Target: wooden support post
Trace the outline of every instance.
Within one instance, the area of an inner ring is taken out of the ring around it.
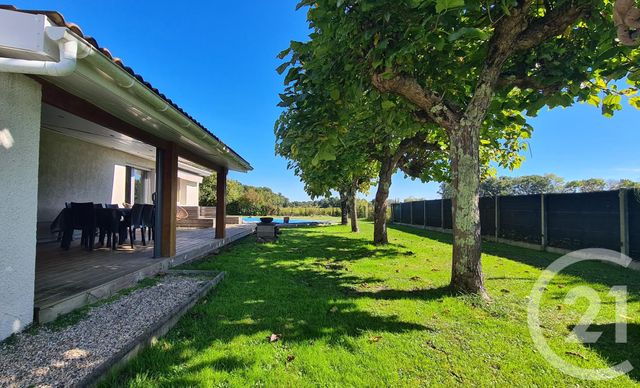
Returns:
[[[545,194],[541,194],[540,198],[541,204],[541,246],[543,250],[546,248],[548,242],[547,239],[547,225],[546,202],[546,198]]]
[[[495,236],[496,240],[499,239],[500,233],[500,199],[499,201],[500,196],[496,194],[495,199]]]
[[[215,236],[216,239],[224,239],[226,235],[226,189],[228,169],[223,167],[219,169],[217,173],[216,190],[216,213]]]
[[[622,187],[619,191],[620,215],[620,252],[625,255],[629,256],[629,228],[628,205],[628,190]]]
[[[178,166],[178,156],[175,144],[171,143],[164,148],[158,148],[156,152],[157,184],[156,214],[157,218],[156,224],[155,257],[172,257],[176,255],[176,216],[177,194]]]

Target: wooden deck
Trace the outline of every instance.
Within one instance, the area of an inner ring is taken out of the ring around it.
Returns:
[[[131,250],[130,245],[121,246],[117,251],[112,251],[107,248],[100,248],[90,252],[81,249],[77,240],[73,242],[69,251],[62,250],[57,242],[37,245],[35,293],[36,322],[49,322],[59,315],[113,294],[119,290],[131,286],[140,280],[172,267],[201,257],[217,249],[253,232],[255,225],[227,225],[227,237],[223,240],[214,238],[215,229],[177,230],[177,255],[171,258],[153,259],[153,245],[142,246],[140,241],[136,241],[135,248]]]

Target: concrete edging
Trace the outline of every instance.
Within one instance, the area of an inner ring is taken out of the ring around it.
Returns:
[[[208,282],[198,291],[194,294],[183,304],[170,311],[140,335],[127,343],[123,348],[100,365],[91,373],[78,383],[78,386],[95,386],[112,371],[121,367],[144,349],[156,342],[157,339],[163,336],[173,327],[177,324],[181,317],[193,307],[200,299],[206,295],[224,279],[226,274],[224,271],[218,273],[216,277]],[[211,273],[211,271],[189,271],[190,274],[204,274]],[[178,273],[181,271],[174,271]]]

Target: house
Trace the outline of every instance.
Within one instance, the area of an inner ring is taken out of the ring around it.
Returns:
[[[82,31],[77,25],[69,23],[58,12],[19,10],[11,6],[0,6],[0,237],[0,340],[22,329],[33,321],[37,286],[37,269],[47,275],[47,263],[40,263],[41,244],[55,239],[48,228],[67,202],[88,202],[111,204],[151,203],[155,192],[155,237],[151,250],[139,251],[137,258],[148,265],[151,261],[177,257],[176,205],[197,205],[199,185],[205,177],[216,171],[218,188],[215,230],[201,238],[223,241],[228,233],[225,224],[225,190],[227,174],[229,170],[244,172],[251,170],[250,164],[178,106]],[[63,265],[89,271],[91,266],[83,266],[81,248],[72,248],[75,259]],[[99,252],[94,271],[107,271],[99,265],[108,260],[108,252]],[[64,256],[55,242],[45,246],[63,261]],[[39,276],[50,281],[71,282],[62,276]],[[84,277],[92,281],[98,277],[95,272]],[[127,260],[125,256],[117,256],[120,261]]]

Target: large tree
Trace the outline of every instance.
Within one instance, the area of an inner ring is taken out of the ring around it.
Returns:
[[[634,93],[635,89],[618,90],[613,80],[624,78],[633,86],[640,75],[637,69],[638,51],[616,44],[616,32],[611,23],[612,2],[592,0],[499,1],[461,0],[303,0],[298,7],[308,6],[308,20],[312,31],[306,51],[314,54],[305,62],[305,70],[315,82],[323,82],[340,100],[353,98],[362,93],[361,88],[376,90],[389,99],[401,97],[410,105],[417,121],[442,128],[448,136],[451,171],[453,224],[454,236],[451,285],[458,291],[485,294],[480,257],[480,232],[478,194],[481,172],[481,133],[498,131],[502,122],[527,122],[521,111],[533,116],[542,107],[569,106],[579,100],[602,106],[607,115],[620,108],[621,95]],[[302,43],[292,42],[293,50]]]
[[[356,200],[358,192],[367,192],[375,175],[376,167],[366,152],[367,144],[358,136],[343,136],[339,138],[335,129],[337,124],[336,119],[331,117],[334,111],[320,90],[316,95],[307,95],[308,101],[297,100],[297,93],[283,94],[281,105],[289,108],[280,117],[275,124],[276,146],[276,153],[288,159],[288,166],[304,183],[305,191],[313,198],[330,196],[333,191],[338,192],[341,200],[342,220],[345,224],[345,210],[348,210],[352,232],[359,232]]]

